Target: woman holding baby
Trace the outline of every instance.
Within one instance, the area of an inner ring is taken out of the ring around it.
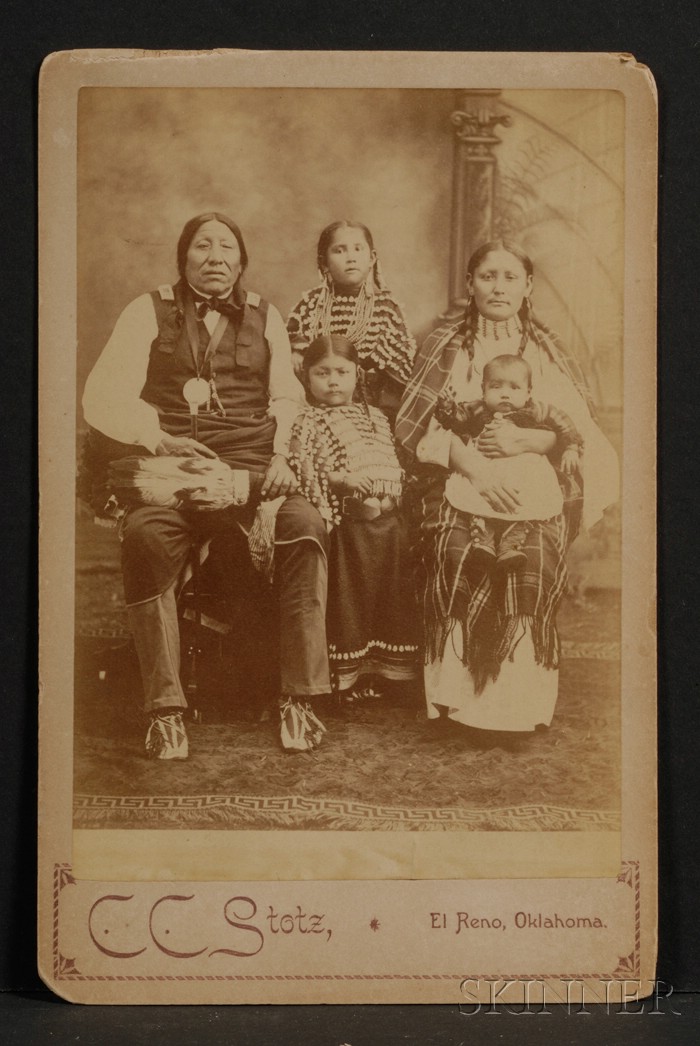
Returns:
[[[492,731],[526,732],[551,722],[557,697],[559,653],[556,614],[567,583],[566,552],[581,524],[589,528],[617,498],[617,464],[615,452],[596,424],[590,395],[577,363],[565,353],[555,335],[533,315],[530,300],[533,283],[533,264],[520,248],[503,240],[482,245],[467,263],[469,301],[463,320],[437,328],[424,343],[397,416],[396,437],[412,461],[420,498],[421,539],[420,558],[425,640],[425,688],[429,718],[443,714],[469,727]]]

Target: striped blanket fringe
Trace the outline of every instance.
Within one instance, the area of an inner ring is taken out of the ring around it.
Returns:
[[[422,501],[423,513],[418,585],[422,593],[426,663],[441,659],[458,623],[462,627],[463,648],[458,654],[472,676],[476,692],[481,693],[489,680],[496,680],[504,660],[513,659],[517,646],[529,630],[536,663],[547,668],[555,668],[559,665],[560,643],[556,627],[556,614],[567,585],[566,553],[569,539],[569,525],[565,515],[534,523],[523,545],[528,561],[523,570],[495,577],[472,563],[469,555],[471,545],[470,516],[453,508],[442,495],[442,484],[437,484],[425,491]]]
[[[523,638],[527,627],[531,633],[536,663],[548,669],[558,669],[560,661],[560,641],[558,632],[553,622],[544,615],[505,615],[498,629],[486,636],[476,629],[470,631],[467,621],[459,621],[455,618],[426,620],[425,637],[425,664],[442,659],[448,642],[452,641],[456,624],[462,624],[463,647],[459,656],[473,678],[475,694],[480,694],[488,683],[497,681],[503,662],[507,659],[513,662],[517,645]]]

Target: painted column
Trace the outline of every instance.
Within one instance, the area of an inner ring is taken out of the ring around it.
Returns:
[[[455,128],[455,144],[453,168],[452,233],[450,258],[449,313],[460,312],[466,304],[466,266],[469,257],[476,247],[492,238],[496,164],[493,148],[501,142],[494,132],[496,125],[510,126],[512,117],[495,112],[495,102],[501,90],[478,89],[456,91],[456,108],[450,118]]]

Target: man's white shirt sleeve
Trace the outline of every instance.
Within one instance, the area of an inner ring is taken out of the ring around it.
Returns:
[[[306,404],[303,387],[294,373],[288,334],[280,313],[271,304],[268,308],[265,336],[270,347],[269,395],[270,402],[269,412],[276,419],[277,427],[274,442],[274,453],[287,456],[292,426],[297,416]]]
[[[85,419],[88,424],[114,440],[127,444],[141,445],[153,453],[163,437],[156,409],[139,398],[146,381],[151,344],[159,333],[151,295],[145,294],[134,300],[123,310],[105,347],[87,380],[82,401]],[[277,424],[274,442],[274,452],[287,455],[292,424],[305,403],[303,387],[294,374],[287,331],[279,312],[274,306],[268,306],[265,336],[270,348],[269,389],[269,409]],[[205,319],[208,328],[218,323],[218,316],[210,313]]]
[[[151,345],[158,332],[153,301],[148,293],[134,300],[123,310],[105,347],[87,380],[82,402],[86,422],[108,437],[123,443],[141,445],[153,453],[163,437],[156,409],[139,398],[146,380]]]

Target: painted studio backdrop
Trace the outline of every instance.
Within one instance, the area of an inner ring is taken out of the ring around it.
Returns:
[[[623,280],[624,100],[617,92],[588,90],[152,89],[82,88],[79,101],[77,398],[123,307],[137,296],[176,279],[175,246],[184,222],[195,213],[216,210],[229,214],[241,226],[250,260],[243,284],[276,305],[284,317],[307,289],[317,284],[316,243],[320,229],[335,219],[355,219],[370,227],[385,278],[419,344],[443,316],[457,314],[464,299],[466,260],[479,243],[499,235],[517,240],[534,261],[533,305],[582,364],[598,406],[601,427],[620,451]],[[619,516],[614,508],[591,537],[579,538],[571,553],[572,592],[561,618],[561,634],[572,664],[563,671],[558,721],[566,736],[542,741],[538,798],[572,808],[611,811],[618,808],[619,735],[617,666],[619,559]],[[132,726],[138,702],[127,695],[137,676],[117,681],[112,660],[124,665],[119,645],[127,640],[115,535],[97,529],[84,508],[78,512],[76,630],[83,666],[97,651],[103,662],[95,680],[85,670],[76,691],[76,795],[162,791],[150,765],[118,758],[119,730],[140,742],[140,728]],[[490,754],[482,761],[478,784],[449,779],[452,740],[439,756],[445,770],[425,765],[428,777],[448,781],[436,803],[496,808],[518,801],[533,766]],[[404,787],[390,769],[392,752],[416,755],[416,741],[396,727],[396,715],[385,739],[378,738],[376,723],[360,723],[360,750],[369,762],[357,777],[372,781],[372,795],[410,808],[426,801],[419,782]],[[343,776],[336,751],[334,764],[299,783],[300,765],[285,764],[283,782],[264,772],[270,789],[324,795],[339,788],[346,799],[365,799],[362,780]],[[199,795],[221,786],[222,763],[210,754],[197,783],[182,782],[187,768],[177,768],[179,788]],[[242,792],[261,785],[252,739],[234,788]],[[124,825],[118,813],[94,815],[78,805],[77,824]],[[584,676],[598,700],[596,731],[582,712]],[[587,785],[569,780],[570,757],[587,762]],[[100,705],[110,678],[123,699],[122,707]],[[596,630],[601,594],[608,623]],[[249,726],[234,728],[239,748]],[[281,822],[252,820],[256,827],[279,827]],[[582,706],[565,703],[567,686]],[[411,711],[409,729],[422,728]],[[313,827],[327,827],[320,813]]]

